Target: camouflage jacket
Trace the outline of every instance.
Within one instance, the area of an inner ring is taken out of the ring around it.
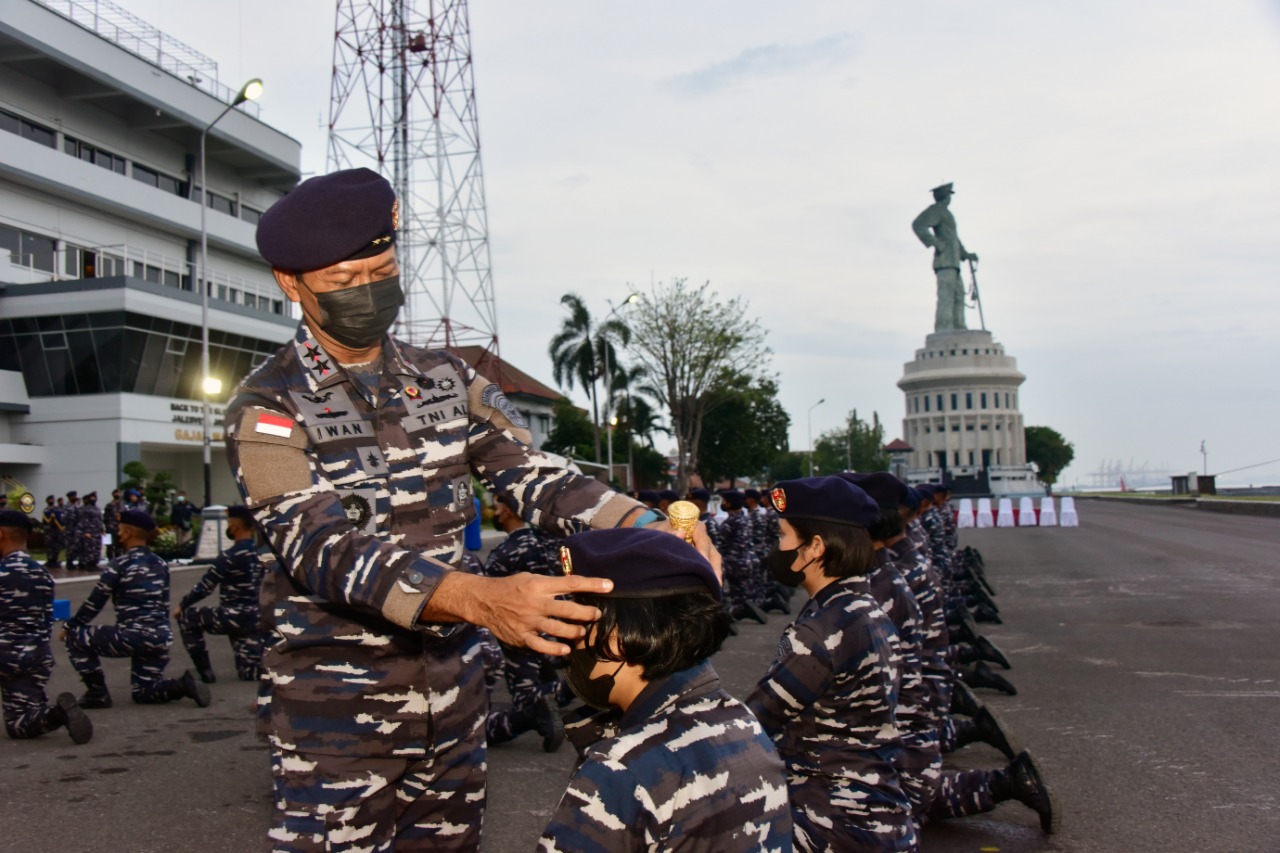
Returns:
[[[751,512],[753,522],[756,528],[757,542],[757,553],[761,563],[777,545],[780,535],[780,528],[777,512],[771,507],[761,506]]]
[[[706,661],[649,684],[623,714],[613,710],[595,715],[592,726],[576,729],[605,736],[589,745],[575,741],[584,756],[537,848],[545,853],[622,853],[626,851],[680,851],[714,853],[791,850],[791,823],[784,767],[766,733],[743,705],[721,689],[719,679],[710,662]]]
[[[945,584],[952,578],[952,567],[951,554],[946,545],[941,513],[938,508],[931,508],[928,512],[924,513],[920,518],[921,525],[927,537],[927,544],[935,571]]]
[[[104,520],[102,511],[96,505],[86,504],[79,508],[76,530],[76,535],[82,546],[87,547],[100,547],[104,529]]]
[[[22,550],[17,550],[0,560],[0,672],[21,672],[26,664],[47,658],[49,653],[54,587],[50,572]]]
[[[126,505],[123,499],[109,501],[103,508],[103,520],[105,531],[113,535],[113,541],[115,536],[118,532],[120,514],[124,511]]]
[[[240,539],[216,558],[213,564],[179,603],[182,608],[189,607],[210,595],[215,589],[219,589],[219,606],[223,610],[245,615],[257,614],[259,609],[259,596],[263,571],[253,539]]]
[[[813,597],[783,634],[776,658],[746,702],[777,745],[794,785],[809,780],[832,787],[858,787],[866,804],[905,809],[905,800],[898,785],[894,762],[903,745],[895,713],[899,698],[902,662],[896,650],[898,639],[893,623],[874,600],[867,577],[848,577],[826,585]]]
[[[756,549],[755,529],[747,512],[739,511],[730,514],[718,527],[717,546],[722,555],[725,573],[740,576],[752,573],[758,565]]]
[[[74,626],[83,626],[93,621],[110,599],[113,603],[116,613],[116,625],[120,630],[145,633],[162,642],[171,641],[169,568],[166,562],[145,546],[136,546],[110,562],[102,571],[98,582],[68,624]]]
[[[482,574],[492,577],[505,577],[524,572],[535,574],[556,576],[562,574],[559,562],[559,542],[545,531],[526,527],[513,532],[491,552]]]
[[[907,583],[921,611],[922,669],[925,679],[935,682],[948,681],[952,674],[946,658],[949,642],[944,603],[944,592],[926,553],[908,536],[883,549],[891,563]]]
[[[712,544],[718,551],[722,550],[721,524],[716,519],[713,513],[708,512],[700,515],[699,520],[704,523],[709,538]]]
[[[944,540],[949,551],[953,553],[958,547],[958,528],[955,511],[949,500],[939,508],[944,534]]]
[[[425,755],[431,727],[424,691],[448,689],[450,672],[424,660],[424,644],[454,632],[456,626],[422,625],[417,617],[442,578],[463,556],[463,529],[473,516],[472,475],[478,476],[496,493],[512,496],[526,521],[571,533],[591,526],[612,527],[638,504],[595,481],[572,474],[530,449],[526,423],[500,390],[454,356],[384,338],[376,391],[337,364],[300,323],[295,337],[241,383],[228,406],[226,428],[229,461],[245,501],[264,532],[272,557],[263,582],[262,612],[278,639],[263,661],[267,671],[259,701],[260,729],[291,750],[342,755]]]
[[[73,542],[78,538],[80,513],[81,507],[78,505],[67,505],[63,509],[60,519],[64,533],[65,541],[69,543]]]
[[[907,583],[892,562],[892,555],[885,547],[876,551],[876,566],[869,578],[872,594],[895,627],[897,635],[897,651],[901,661],[900,689],[895,715],[905,741],[909,744],[936,738],[936,725],[933,718],[931,695],[923,674],[923,617],[918,604]]]

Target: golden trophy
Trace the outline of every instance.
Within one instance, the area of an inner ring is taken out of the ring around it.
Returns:
[[[668,520],[672,528],[688,542],[692,544],[694,537],[694,532],[698,523],[700,511],[697,505],[688,501],[677,501],[670,504],[667,509]]]

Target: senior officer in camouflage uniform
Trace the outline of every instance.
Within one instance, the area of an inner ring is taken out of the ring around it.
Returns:
[[[262,216],[257,242],[281,289],[304,313],[294,339],[241,383],[230,402],[226,420],[229,461],[277,564],[267,569],[262,600],[277,641],[266,655],[259,706],[261,729],[272,742],[277,804],[270,836],[277,849],[475,850],[484,806],[487,699],[474,631],[460,622],[488,627],[500,641],[546,653],[568,654],[569,646],[541,635],[576,640],[598,611],[556,597],[577,592],[606,592],[605,581],[568,577],[487,578],[450,570],[463,553],[462,532],[473,515],[472,475],[515,500],[523,517],[539,527],[568,531],[657,521],[660,515],[588,478],[574,475],[529,448],[528,425],[498,387],[446,352],[416,348],[387,335],[403,301],[395,250],[396,200],[388,182],[370,170],[354,168],[303,182]],[[704,529],[697,541],[714,556]]]
[[[54,665],[50,644],[54,583],[48,570],[32,558],[26,551],[30,522],[25,513],[4,509],[0,514],[0,691],[2,695],[4,724],[9,737],[19,739],[36,737],[65,725],[75,744],[87,743],[92,737],[92,724],[70,692],[59,695],[54,706],[49,706],[45,689]]]
[[[46,556],[45,568],[50,569],[58,568],[62,565],[59,557],[65,546],[65,536],[63,524],[63,511],[61,507],[55,505],[55,499],[52,494],[46,497],[46,505],[42,517],[42,527],[45,540]]]
[[[231,642],[239,681],[255,681],[259,677],[265,638],[259,628],[259,596],[263,569],[258,556],[252,515],[245,506],[231,506],[227,511],[226,535],[233,540],[233,545],[217,557],[205,574],[181,600],[174,612],[183,642],[202,681],[209,683],[216,681],[204,637],[206,633],[227,635]],[[215,589],[219,589],[218,607],[195,607],[196,603],[208,597]]]

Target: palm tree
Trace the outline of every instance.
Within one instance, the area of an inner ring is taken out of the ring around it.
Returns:
[[[556,382],[572,389],[576,380],[589,395],[592,403],[592,416],[596,462],[601,460],[599,403],[596,384],[604,375],[607,362],[610,374],[619,369],[614,339],[625,346],[630,340],[630,329],[618,319],[610,319],[597,328],[582,299],[575,294],[565,294],[560,300],[570,314],[563,321],[561,329],[552,339],[549,350],[553,365],[553,375]]]

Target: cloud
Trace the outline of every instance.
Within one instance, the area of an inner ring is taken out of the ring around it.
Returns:
[[[680,95],[695,97],[712,94],[744,83],[750,80],[772,77],[818,66],[833,66],[854,56],[857,51],[856,39],[848,33],[831,35],[805,44],[771,44],[748,48],[733,57],[684,74],[677,75],[664,81],[663,88]]]

